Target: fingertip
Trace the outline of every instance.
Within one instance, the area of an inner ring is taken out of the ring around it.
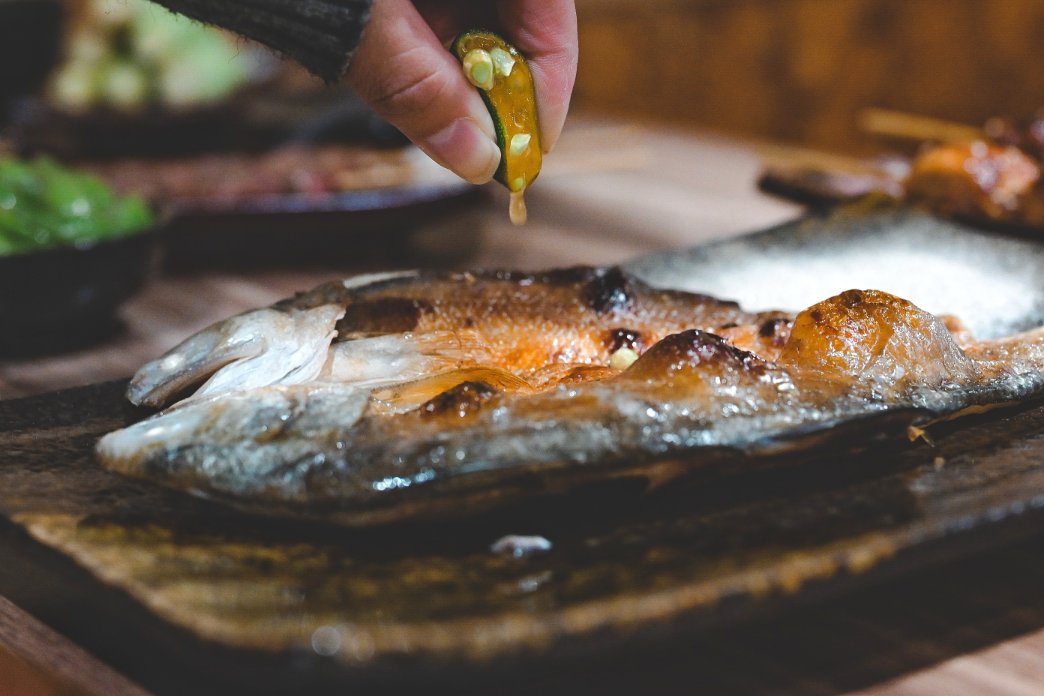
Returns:
[[[491,180],[499,167],[501,152],[495,142],[469,117],[457,119],[436,133],[425,138],[419,139],[418,144],[432,159],[471,183],[484,184]]]
[[[502,24],[511,28],[509,33],[513,42],[527,57],[534,80],[541,128],[542,149],[549,153],[555,146],[563,128],[569,108],[578,65],[578,34],[575,4],[572,0],[514,0],[500,4]]]
[[[466,79],[456,58],[447,51],[409,0],[388,0],[375,4],[371,23],[349,70],[348,79],[361,97],[379,114],[385,118],[438,163],[474,183],[487,183],[497,169],[500,155],[493,121],[479,95]]]
[[[545,60],[531,61],[531,69],[533,76],[541,128],[542,147],[545,153],[551,152],[559,139],[569,110],[575,76],[575,67],[570,67],[568,60]]]

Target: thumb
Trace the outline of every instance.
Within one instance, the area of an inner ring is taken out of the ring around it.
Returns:
[[[472,183],[485,183],[493,177],[500,160],[493,123],[479,95],[466,79],[456,58],[443,47],[429,26],[409,0],[378,0],[373,6],[371,17],[347,75],[348,82],[373,109],[395,126],[437,162]]]

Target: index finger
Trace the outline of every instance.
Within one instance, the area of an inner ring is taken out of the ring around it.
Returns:
[[[576,75],[578,54],[577,21],[574,0],[499,0],[497,5],[501,25],[507,38],[526,56],[534,79],[539,117],[541,125],[541,141],[546,152],[550,152],[561,133],[568,110]]]

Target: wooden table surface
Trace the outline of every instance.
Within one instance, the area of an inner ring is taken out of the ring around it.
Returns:
[[[127,376],[139,365],[210,322],[348,273],[405,264],[524,268],[613,263],[656,250],[688,246],[769,226],[801,214],[801,208],[760,195],[753,186],[760,165],[756,146],[715,136],[585,119],[573,122],[529,199],[530,223],[515,229],[507,220],[505,196],[497,189],[475,205],[420,225],[407,250],[362,269],[357,260],[330,259],[295,267],[206,267],[158,270],[144,289],[122,308],[123,331],[101,344],[67,354],[0,361],[0,398],[6,399]],[[1036,540],[953,563],[800,612],[675,647],[661,655],[636,657],[634,665],[582,666],[534,677],[533,688],[614,691],[652,686],[662,691],[686,692],[701,680],[709,693],[1044,694],[1044,541]],[[0,694],[138,694],[142,690],[0,597]]]

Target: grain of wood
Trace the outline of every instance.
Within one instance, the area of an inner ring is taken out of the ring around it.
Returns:
[[[120,675],[74,644],[37,621],[4,598],[0,596],[0,692],[5,696],[148,696],[147,692]]]
[[[581,51],[575,102],[584,107],[727,130],[742,135],[783,140],[824,148],[869,152],[881,143],[858,132],[856,115],[865,107],[884,107],[977,125],[994,115],[1028,116],[1041,106],[1044,72],[1037,70],[1044,5],[1036,0],[837,0],[660,1],[634,0],[578,0]]]
[[[942,693],[952,696],[978,696],[982,694],[991,694],[1007,696],[1039,696],[1044,682],[1044,629],[991,647],[944,661],[931,667],[866,690],[855,692],[852,696],[931,696]]]

